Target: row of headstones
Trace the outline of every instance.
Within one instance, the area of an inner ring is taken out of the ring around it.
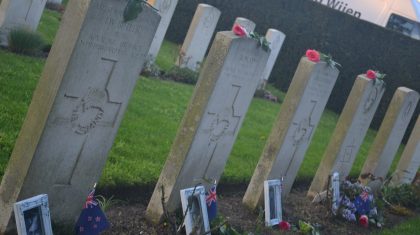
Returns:
[[[271,53],[263,73],[248,65],[225,60],[225,67],[220,71],[219,81],[214,81],[214,85],[210,84],[208,79],[201,79],[211,71],[222,68],[214,67],[209,71],[204,67],[199,79],[207,84],[197,84],[195,94],[184,118],[147,210],[150,220],[158,222],[163,212],[162,203],[162,189],[166,199],[168,210],[174,210],[180,205],[178,191],[199,182],[203,183],[219,179],[224,167],[249,104],[251,91],[244,95],[244,89],[256,90],[254,86],[234,80],[238,77],[247,80],[255,76],[267,79],[285,38],[284,34],[271,28],[267,34],[267,38],[275,49]],[[290,191],[311,140],[339,74],[338,70],[325,64],[315,64],[303,58],[300,63],[284,102],[280,113],[243,199],[243,203],[254,210],[262,202],[263,182],[270,179],[283,178],[283,195],[287,195]],[[361,75],[358,76],[338,122],[331,141],[325,153],[308,193],[308,197],[313,197],[326,189],[329,175],[335,170],[342,176],[341,180],[350,173],[351,168],[385,90],[384,84]],[[369,173],[385,179],[413,114],[419,98],[418,92],[402,87],[396,91],[361,173]],[[217,21],[211,27],[201,26],[210,18],[215,20],[220,13],[213,7],[203,4],[198,7],[183,45],[177,62],[179,66],[197,70],[203,58]],[[419,160],[413,159],[419,138],[414,131],[391,182],[395,184],[411,182],[419,166]],[[235,21],[250,32],[255,28],[255,23],[244,18],[239,18]],[[210,49],[208,64],[214,63]],[[222,52],[217,52],[214,56],[221,61]],[[215,37],[214,48],[219,43]],[[232,79],[222,79],[225,74]],[[257,57],[255,61],[264,60]],[[420,128],[416,125],[415,130]]]
[[[119,0],[93,0],[89,1],[69,1],[61,25],[18,138],[0,187],[0,233],[5,230],[10,218],[13,202],[39,194],[49,194],[52,216],[57,222],[72,222],[79,215],[80,209],[76,205],[82,205],[87,191],[99,178],[140,71],[145,61],[160,21],[160,15],[147,6],[136,19],[125,24],[122,20],[124,7]],[[256,41],[248,38],[241,38],[228,31],[217,33],[200,75],[192,100],[184,118],[147,210],[148,219],[157,222],[163,216],[162,201],[162,189],[165,194],[165,203],[171,212],[180,205],[179,191],[209,179],[219,180],[261,76],[267,64],[270,54],[258,47]],[[244,198],[244,202],[252,207],[260,200],[263,180],[284,176],[287,188],[291,186],[299,167],[338,75],[338,71],[322,62],[316,64],[303,57],[300,63],[283,105],[278,119]],[[359,75],[342,116],[348,114],[347,120],[358,120],[354,127],[336,132],[342,133],[363,132],[364,124],[370,122],[370,117],[376,108],[384,88]],[[351,155],[356,153],[360,135],[353,134]],[[417,145],[419,137],[410,138],[406,149]],[[361,122],[354,114],[363,115]],[[410,158],[416,154],[406,153]],[[416,126],[414,133],[419,132]]]
[[[178,57],[176,61],[176,65],[182,68],[187,68],[193,71],[199,71],[212,37],[213,37],[215,29],[221,14],[220,10],[208,4],[199,4],[196,10]],[[265,36],[271,47],[271,52],[267,63],[261,77],[259,88],[264,88],[267,82],[278,55],[285,39],[285,35],[281,32],[275,29],[268,29]],[[253,32],[257,24],[243,17],[239,17],[235,20],[234,25],[238,24],[245,28],[246,32]]]
[[[34,95],[25,120],[11,156],[0,186],[0,234],[5,231],[9,222],[14,202],[40,194],[49,194],[52,202],[52,216],[56,222],[71,222],[80,211],[77,206],[83,202],[85,193],[99,178],[134,86],[144,62],[156,56],[150,56],[154,43],[161,44],[165,29],[159,34],[159,28],[169,26],[169,20],[165,20],[165,12],[173,12],[177,1],[149,1],[154,7],[160,9],[159,14],[149,7],[145,7],[137,19],[127,22],[123,22],[125,4],[118,0],[69,1],[56,37]],[[27,21],[40,21],[27,17],[21,17],[20,12],[36,12],[33,5],[27,6],[28,1],[9,1],[5,0],[1,2],[2,14],[11,19],[14,11],[19,12],[16,16],[16,27],[25,27],[21,18]],[[222,50],[227,49],[230,42],[239,39],[230,32],[223,35]],[[243,63],[254,63],[256,58],[250,57],[244,51],[239,58]],[[7,24],[1,24],[3,33],[8,33],[7,28]],[[254,44],[255,51],[268,57],[268,52],[260,52]],[[233,89],[240,90],[241,86],[233,85]],[[243,47],[254,42],[249,39]],[[253,90],[247,87],[247,93],[252,94]],[[244,113],[243,108],[234,111]],[[215,63],[222,65],[222,61],[216,60]],[[42,6],[38,4],[36,9],[44,7],[44,2]],[[42,10],[36,13],[42,15]]]

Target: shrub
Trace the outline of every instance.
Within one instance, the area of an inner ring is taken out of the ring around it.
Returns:
[[[42,37],[38,34],[35,32],[20,28],[16,29],[14,29],[10,32],[8,40],[9,40],[9,49],[14,52],[23,54],[28,55],[36,55],[40,53],[42,48],[44,45],[44,41]]]
[[[189,84],[193,84],[193,85],[197,83],[199,73],[191,70],[187,68],[181,68],[177,66],[174,66],[169,70],[165,76],[166,79],[174,80],[175,81],[184,83]]]

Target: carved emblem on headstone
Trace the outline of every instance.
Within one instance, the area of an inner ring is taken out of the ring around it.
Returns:
[[[372,107],[374,106],[375,102],[377,99],[380,92],[380,90],[379,92],[380,86],[374,85],[370,92],[368,97],[364,104],[364,113],[365,113],[369,112]]]
[[[98,90],[100,89],[89,88],[87,93],[84,97],[80,98],[78,103],[72,112],[71,121],[72,128],[75,133],[82,135],[87,134],[91,129],[95,128],[98,122],[103,118],[104,112],[103,104],[106,102],[106,95],[105,91]]]

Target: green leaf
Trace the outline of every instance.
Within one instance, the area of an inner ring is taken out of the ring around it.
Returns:
[[[123,16],[124,20],[124,22],[130,21],[136,19],[143,9],[141,0],[129,0],[124,10]]]

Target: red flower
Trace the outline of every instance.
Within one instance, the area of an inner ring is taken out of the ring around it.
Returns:
[[[368,70],[366,73],[366,77],[372,80],[376,79],[377,77],[376,72],[372,70]]]
[[[318,51],[310,49],[309,48],[306,52],[306,56],[310,61],[315,62],[319,62],[320,60],[320,55]]]
[[[242,37],[243,37],[247,35],[247,32],[245,28],[238,24],[235,24],[232,31],[233,31],[235,35]]]
[[[281,221],[279,224],[280,231],[281,230],[290,230],[291,228],[290,222],[289,224],[287,221]]]
[[[369,220],[367,216],[365,215],[361,215],[363,216],[360,216],[359,220],[359,224],[364,227],[367,228],[369,224]]]

